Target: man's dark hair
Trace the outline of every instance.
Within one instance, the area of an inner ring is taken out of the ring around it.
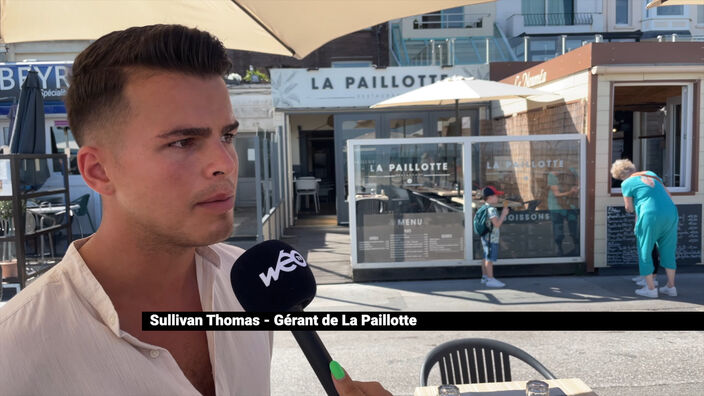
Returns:
[[[204,77],[213,76],[223,76],[231,66],[224,47],[220,41],[209,33],[179,25],[152,25],[142,27],[134,27],[110,33],[98,39],[78,55],[73,64],[68,92],[65,100],[70,125],[75,138],[80,147],[85,142],[87,129],[95,128],[102,123],[106,126],[128,110],[128,105],[122,95],[131,73],[138,68],[149,70],[175,72]]]

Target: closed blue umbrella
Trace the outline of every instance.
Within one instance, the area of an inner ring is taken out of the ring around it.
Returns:
[[[30,71],[21,88],[18,106],[10,142],[10,152],[14,154],[46,154],[46,147],[44,106],[39,77],[37,71]],[[36,189],[43,185],[49,176],[49,171],[46,160],[24,160],[20,172],[21,183],[29,189]]]

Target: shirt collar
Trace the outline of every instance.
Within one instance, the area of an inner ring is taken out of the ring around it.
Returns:
[[[66,263],[65,271],[66,271],[75,284],[76,292],[95,310],[96,314],[102,321],[116,336],[121,337],[118,316],[113,304],[109,297],[88,267],[79,252],[79,250],[91,237],[87,237],[73,242],[69,247],[63,259]],[[203,261],[220,269],[221,261],[219,256],[210,246],[196,247],[196,254],[202,257]]]
[[[79,252],[79,250],[91,237],[87,237],[73,242],[68,248],[63,260],[66,262],[66,270],[67,274],[74,284],[78,294],[95,310],[96,314],[102,321],[115,335],[119,336],[119,322],[117,313],[109,297],[88,267]]]
[[[201,256],[207,262],[213,265],[218,269],[221,267],[221,263],[220,256],[209,246],[196,247],[196,254]]]

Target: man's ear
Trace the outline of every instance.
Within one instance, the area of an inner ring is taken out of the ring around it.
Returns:
[[[108,159],[105,151],[93,146],[85,146],[80,148],[77,155],[77,164],[80,172],[87,185],[101,195],[112,195],[114,192],[114,186],[109,176],[105,166]]]

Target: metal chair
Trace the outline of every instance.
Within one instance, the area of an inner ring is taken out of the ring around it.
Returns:
[[[301,196],[313,196],[315,211],[317,214],[320,210],[320,204],[318,191],[319,189],[318,180],[314,178],[309,178],[299,178],[295,180],[296,200],[296,213],[300,212],[300,202]]]
[[[80,217],[87,216],[93,233],[96,229],[92,221],[92,219],[88,210],[88,205],[90,194],[85,194],[81,196],[70,202],[70,205],[79,205],[78,209],[74,210],[70,210],[70,214],[71,218],[76,218],[76,222],[78,225],[81,236],[82,238],[84,235],[80,221]],[[57,216],[65,213],[65,211],[61,211],[56,214]]]
[[[442,384],[462,384],[496,382],[507,382],[512,380],[509,360],[510,356],[520,359],[532,367],[547,379],[556,379],[554,375],[536,359],[524,351],[512,345],[496,340],[477,338],[469,338],[450,341],[439,345],[429,352],[422,365],[420,373],[420,386],[427,386],[427,380],[432,369],[437,364],[439,368]]]
[[[50,232],[40,236],[40,243],[39,256],[40,258],[44,256],[45,247],[44,240],[44,236],[46,236],[48,240],[49,246],[49,253],[52,258],[56,256],[54,246],[52,233]],[[53,226],[57,223],[56,222],[53,216],[38,214],[39,219],[39,223],[40,227],[39,230]],[[39,208],[51,208],[52,206],[51,202],[44,201],[39,204]]]
[[[356,212],[358,216],[368,214],[366,215],[375,214],[380,214],[385,212],[386,201],[380,199],[370,198],[364,199],[359,199],[355,202],[356,206]]]

